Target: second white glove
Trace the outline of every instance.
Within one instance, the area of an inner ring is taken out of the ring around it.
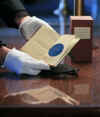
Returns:
[[[23,37],[27,40],[29,40],[36,31],[43,25],[44,25],[51,29],[52,30],[54,30],[48,23],[41,19],[34,16],[35,17],[29,17],[25,18],[25,20],[20,24],[19,29]]]

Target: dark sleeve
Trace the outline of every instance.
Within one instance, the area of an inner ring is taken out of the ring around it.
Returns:
[[[13,27],[17,27],[13,25],[17,25],[16,24],[14,20],[16,16],[21,17],[23,17],[29,15],[25,8],[23,4],[20,0],[1,0],[0,3],[0,17],[6,22],[8,26]]]

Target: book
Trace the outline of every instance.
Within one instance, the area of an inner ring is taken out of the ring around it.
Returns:
[[[57,66],[64,58],[64,57],[68,55],[68,54],[74,46],[78,43],[80,39],[74,35],[71,34],[67,34],[61,35],[54,30],[51,29],[45,26],[43,26],[36,32],[35,33],[26,43],[25,43],[21,49],[22,51],[27,53],[34,58],[38,60],[42,60],[48,64],[52,66]]]

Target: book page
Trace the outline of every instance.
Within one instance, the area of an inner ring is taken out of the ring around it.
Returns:
[[[50,46],[56,42],[60,36],[56,31],[48,28],[49,27],[43,26],[34,34],[36,35],[33,35],[31,39],[30,39],[28,43],[27,41],[27,45],[29,42],[30,44],[34,43],[35,40],[38,44],[40,44],[43,48],[47,49],[51,47]]]
[[[75,37],[74,35],[65,35],[61,36],[59,40],[55,43],[52,45],[62,44],[64,47],[63,51],[59,54],[56,56],[50,56],[47,52],[43,59],[45,62],[51,65],[55,66],[59,64],[64,58],[71,50],[78,42],[80,39]],[[48,51],[49,53],[49,50]]]
[[[33,36],[21,49],[22,51],[27,53],[34,58],[39,60],[43,60],[44,55],[45,55],[50,47],[59,39],[60,35],[54,30],[47,28],[49,27],[43,26],[33,35]]]
[[[44,48],[39,44],[35,41],[33,43],[30,41],[22,48],[21,49],[22,51],[27,53],[34,58],[38,60],[42,60],[43,59],[43,55],[48,52],[47,51],[45,48]]]

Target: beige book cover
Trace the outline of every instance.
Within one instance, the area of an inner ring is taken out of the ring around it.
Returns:
[[[67,34],[63,35],[58,34],[55,30],[49,29],[48,27],[44,26],[42,26],[32,37],[29,41],[28,40],[26,44],[25,42],[25,45],[20,49],[23,51],[27,53],[31,56],[36,59],[45,61],[48,64],[53,66],[57,66],[64,58],[71,50],[78,42],[80,39],[74,35]]]

